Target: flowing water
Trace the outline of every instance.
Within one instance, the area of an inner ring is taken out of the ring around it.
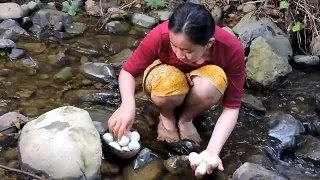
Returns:
[[[39,64],[36,72],[31,72],[22,68],[18,61],[13,61],[7,56],[0,56],[0,69],[11,67],[10,75],[0,77],[0,115],[10,111],[17,111],[29,117],[36,117],[50,110],[66,105],[72,105],[88,109],[93,120],[102,122],[103,126],[107,127],[108,118],[119,105],[119,93],[116,89],[108,88],[108,85],[101,82],[90,80],[81,73],[80,68],[84,62],[101,62],[114,63],[112,56],[126,48],[134,49],[147,31],[143,29],[134,28],[126,35],[107,35],[95,33],[94,26],[96,19],[82,17],[81,21],[89,25],[88,31],[83,35],[57,44],[45,42],[45,50],[41,53],[37,53],[35,49],[28,53],[33,60]],[[254,123],[263,118],[261,114],[243,108],[235,129],[225,146],[221,154],[225,168],[225,172],[216,172],[207,179],[227,179],[231,177],[233,172],[246,161],[258,161],[282,174],[295,179],[317,179],[320,175],[320,169],[319,164],[311,164],[295,157],[291,150],[280,152],[281,146],[275,139],[267,135]],[[316,114],[320,91],[320,72],[315,71],[306,73],[295,69],[281,89],[273,93],[263,94],[253,90],[247,91],[262,99],[267,111],[265,115],[290,114],[303,122],[305,129],[305,134],[310,134],[316,137],[320,134],[319,118]],[[181,154],[181,147],[168,147],[156,141],[157,134],[156,130],[158,113],[154,106],[142,96],[141,87],[137,85],[137,114],[135,126],[142,136],[142,145],[158,154],[164,159],[175,154]],[[222,107],[216,106],[194,120],[203,140],[201,147],[205,148]],[[8,139],[1,142],[1,153],[0,162],[10,167],[20,168],[16,156],[16,140]],[[78,89],[86,92],[100,90],[102,99],[94,101],[84,101],[77,95]],[[195,179],[190,170],[185,172],[183,176],[171,174],[167,171],[161,170],[160,179]],[[56,81],[54,76],[65,67],[72,67],[72,75],[63,82]],[[130,172],[125,169],[120,168],[120,172],[111,176],[105,175],[104,179],[123,178],[129,176]],[[163,165],[154,163],[147,166],[154,166],[152,170],[144,171],[139,177],[150,177]],[[20,37],[19,42],[20,46],[29,43],[42,43],[36,39],[28,37]],[[64,62],[55,62],[49,59],[60,52],[64,52],[67,57]],[[7,180],[22,177],[18,174],[12,173],[8,174],[4,171],[0,171],[0,176],[5,176]]]

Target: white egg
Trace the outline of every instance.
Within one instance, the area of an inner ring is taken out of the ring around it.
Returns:
[[[133,141],[129,142],[129,145],[128,146],[130,150],[135,151],[140,149],[140,145],[138,141]]]
[[[138,141],[139,143],[140,138],[140,134],[136,131],[134,131],[130,133],[130,140],[133,141]]]
[[[119,143],[120,146],[127,146],[130,140],[129,139],[127,136],[123,135],[118,143]]]
[[[219,161],[218,158],[214,157],[210,157],[207,162],[210,164],[213,169],[214,169],[219,165]]]
[[[121,150],[124,151],[129,151],[131,150],[127,147],[129,146],[127,146],[121,147]]]
[[[114,141],[114,139],[111,133],[105,133],[103,136],[103,140],[107,143],[109,143],[113,141]]]
[[[202,161],[201,157],[198,153],[194,152],[191,152],[188,157],[189,161],[191,165],[195,165],[198,166],[201,162]]]
[[[199,166],[197,166],[196,171],[197,173],[198,171],[200,175],[202,175],[206,174],[206,163],[205,162],[201,162]]]
[[[108,144],[116,149],[121,151],[121,148],[119,144],[115,141],[111,142]]]
[[[201,152],[200,155],[203,162],[207,162],[208,158],[209,160],[210,155],[208,151],[206,150],[205,150]]]

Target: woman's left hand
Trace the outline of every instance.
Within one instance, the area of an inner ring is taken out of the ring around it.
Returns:
[[[191,164],[191,168],[194,170],[195,176],[198,178],[196,179],[201,179],[202,177],[203,176],[199,173],[195,171],[197,167],[195,165]],[[221,171],[225,170],[224,169],[222,161],[219,156],[215,155],[217,156],[213,156],[216,157],[218,159],[219,163],[218,167],[217,168]],[[206,172],[207,174],[211,174],[213,171],[214,170],[211,165],[207,163]],[[188,159],[188,156],[185,158]]]

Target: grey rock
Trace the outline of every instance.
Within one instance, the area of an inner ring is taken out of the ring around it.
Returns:
[[[306,65],[315,66],[320,64],[319,62],[320,60],[318,56],[301,55],[300,55],[297,55],[293,57],[293,59],[297,64]]]
[[[231,34],[231,35],[236,36],[232,30],[232,29],[228,27],[224,27],[221,29],[223,29]]]
[[[18,38],[19,38],[19,34],[18,33],[14,31],[9,29],[9,30],[6,31],[0,35],[0,39],[9,39],[15,42],[17,42]]]
[[[285,33],[273,22],[268,18],[260,18],[259,21],[248,24],[241,30],[241,34],[239,35],[239,39],[246,50],[248,50],[251,42],[257,37],[261,37],[266,40],[266,41],[272,48],[274,52],[283,57],[287,61],[292,58],[293,52],[293,51],[289,38],[286,33]],[[235,29],[233,29],[234,31],[235,33]]]
[[[169,19],[172,13],[171,11],[167,10],[154,10],[150,12],[150,15],[160,20],[161,21],[165,21]]]
[[[65,28],[63,23],[61,22],[54,24],[53,27],[53,31],[59,31],[63,32],[65,29],[63,28]]]
[[[101,82],[105,82],[108,83],[112,81],[112,80],[116,78],[116,75],[114,70],[113,67],[107,64],[103,63],[95,63],[90,62],[83,64],[81,70],[84,75],[85,76],[89,79]]]
[[[129,32],[131,28],[130,25],[124,22],[116,21],[112,21],[108,23],[107,23],[105,27],[105,28],[109,34],[122,34],[127,33]]]
[[[97,121],[93,121],[93,123],[96,129],[99,133],[101,136],[106,132],[106,128],[103,127],[102,123]]]
[[[310,44],[310,48],[312,55],[316,56],[320,56],[320,36],[318,36],[314,38]]]
[[[0,69],[0,77],[9,77],[13,76],[15,72],[9,69],[3,68],[4,69]]]
[[[60,71],[53,77],[56,82],[62,83],[67,81],[71,79],[73,76],[72,68],[71,67],[67,67],[65,68]]]
[[[1,23],[0,24],[0,29],[9,29],[14,31],[19,34],[30,35],[22,28],[21,27],[17,22],[11,19],[7,19],[9,20],[6,20]]]
[[[231,9],[231,5],[227,4],[229,5],[224,6],[223,8],[223,12],[227,12]]]
[[[133,51],[131,49],[127,48],[123,50],[119,53],[115,55],[108,57],[108,62],[115,64],[122,64],[129,59],[129,58],[133,53]]]
[[[66,24],[65,27],[65,31],[70,34],[75,35],[79,35],[84,33],[84,32],[87,28],[87,27],[84,23],[77,22],[70,24]]]
[[[288,179],[277,173],[267,169],[257,164],[250,163],[246,162],[235,171],[232,177],[232,180],[240,180],[259,179],[278,180],[288,180]]]
[[[243,3],[241,6],[240,4],[237,8],[238,11],[242,11],[244,6]]]
[[[260,100],[254,96],[250,94],[244,93],[242,97],[242,101],[241,101],[243,106],[249,109],[260,112],[265,113],[266,111],[266,109],[263,104],[261,100]]]
[[[16,45],[12,40],[8,39],[0,39],[0,48],[15,48],[16,46]]]
[[[39,25],[44,28],[48,28],[49,29],[54,27],[55,25],[56,24],[61,23],[64,25],[73,23],[73,21],[72,17],[68,14],[57,10],[47,9],[42,9],[32,14],[31,19],[33,23],[34,24]]]
[[[295,149],[295,153],[297,157],[303,159],[308,162],[310,162],[314,164],[319,164],[320,162],[320,140],[310,135],[304,135],[297,137],[297,148]]]
[[[25,53],[26,52],[22,49],[18,49],[14,48],[13,50],[12,48],[12,51],[10,55],[10,58],[14,60],[16,60],[24,57]]]
[[[242,11],[245,13],[247,13],[255,10],[256,9],[256,5],[252,3],[250,3],[245,5],[244,4]]]
[[[37,3],[34,1],[30,1],[27,5],[30,10],[30,11],[34,11],[38,9]]]
[[[219,7],[214,7],[216,8],[212,9],[211,14],[214,19],[216,23],[220,23],[219,22],[222,16],[222,9]]]
[[[111,90],[76,90],[74,91],[69,91],[65,94],[64,99],[65,100],[69,103],[74,104],[83,104],[83,103],[91,105],[99,105],[114,104],[118,104],[120,101],[120,94],[115,92]]]
[[[278,55],[268,43],[262,38],[258,36],[251,44],[250,49],[250,53],[247,59],[246,68],[246,77],[251,84],[255,84],[259,86],[261,85],[265,87],[273,89],[277,87],[280,82],[280,78],[285,76],[291,72],[292,68],[290,64],[283,57]]]
[[[159,22],[156,18],[143,14],[139,13],[135,13],[135,15],[134,13],[131,19],[132,23],[138,26],[151,29],[152,28],[156,26]]]
[[[25,9],[20,6],[19,4],[10,2],[6,2],[8,3],[1,3],[0,10],[0,20],[14,19],[18,19],[24,17],[26,14]]]

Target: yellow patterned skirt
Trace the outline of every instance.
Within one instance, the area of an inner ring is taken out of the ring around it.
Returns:
[[[217,89],[220,93],[224,94],[225,91],[228,84],[226,75],[222,68],[218,66],[214,65],[207,65],[199,68],[188,73],[184,73],[179,70],[173,66],[162,64],[160,60],[156,60],[144,71],[142,84],[144,92],[149,99],[151,94],[158,96],[162,96],[183,95],[188,93],[193,84],[191,77],[195,75],[199,76],[204,77],[210,81]]]

